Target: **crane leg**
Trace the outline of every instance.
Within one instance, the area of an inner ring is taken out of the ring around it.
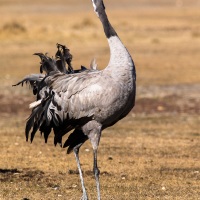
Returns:
[[[75,155],[76,160],[79,173],[82,187],[83,195],[81,199],[82,200],[88,200],[88,198],[86,190],[84,183],[83,176],[80,164],[79,155],[79,151],[80,145],[77,145],[76,148],[75,146],[73,150]]]
[[[98,169],[97,162],[97,149],[94,149],[94,164],[93,169],[96,182],[97,191],[98,199],[99,200],[101,199],[100,194],[100,187],[99,178],[100,170]]]
[[[98,200],[102,199],[101,198],[100,193],[100,189],[99,176],[100,172],[97,165],[97,153],[98,147],[100,140],[102,128],[102,125],[99,123],[95,121],[91,121],[86,125],[89,127],[87,127],[90,131],[89,130],[89,134],[86,134],[88,137],[91,143],[93,150],[94,159],[93,160],[93,170],[95,178],[97,190]]]

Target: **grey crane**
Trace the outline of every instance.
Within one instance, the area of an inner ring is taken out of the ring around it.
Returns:
[[[100,140],[101,134],[104,129],[113,125],[128,114],[135,105],[136,85],[136,75],[135,66],[131,56],[128,51],[119,38],[116,32],[110,23],[106,14],[103,0],[91,0],[96,14],[102,23],[105,34],[107,38],[110,50],[110,59],[108,65],[102,70],[90,69],[92,70],[79,71],[79,73],[66,73],[62,63],[60,68],[55,66],[59,65],[63,60],[64,51],[61,51],[56,54],[60,61],[55,65],[55,62],[41,54],[36,54],[41,57],[42,64],[41,71],[46,70],[46,75],[37,74],[25,77],[19,84],[28,81],[33,86],[35,83],[37,100],[30,105],[32,112],[27,121],[25,132],[27,141],[31,130],[32,130],[30,138],[31,143],[38,129],[44,135],[46,143],[52,128],[54,132],[54,144],[59,144],[64,147],[68,147],[67,153],[74,152],[77,164],[81,182],[83,194],[82,199],[87,200],[88,198],[84,182],[79,159],[79,149],[86,140],[90,140],[93,150],[93,169],[97,188],[98,200],[100,200],[100,196],[99,171],[97,163],[97,153]],[[62,136],[71,131],[72,131],[65,143],[62,145]],[[43,66],[47,61],[47,65]]]

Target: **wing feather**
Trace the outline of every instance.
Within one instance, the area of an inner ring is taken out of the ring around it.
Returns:
[[[51,87],[55,94],[60,94],[55,96],[54,101],[55,101],[57,105],[57,110],[59,106],[62,108],[62,111],[69,113],[69,117],[77,119],[83,117],[87,116],[91,116],[98,103],[95,99],[96,93],[103,93],[103,89],[102,88],[98,83],[98,82],[101,78],[100,73],[90,73],[88,74],[80,74],[75,75],[68,80],[67,75],[61,75],[61,80],[58,76],[57,79],[53,82],[51,82]],[[65,78],[67,79],[63,79],[63,76],[67,77]],[[80,111],[82,111],[81,113],[80,115]]]
[[[41,100],[41,102],[38,106],[33,109],[32,113],[27,122],[26,133],[27,140],[29,133],[32,127],[31,138],[31,142],[33,139],[35,134],[38,129],[44,134],[45,141],[47,141],[50,132],[53,127],[55,136],[54,137],[54,144],[62,143],[62,136],[73,129],[77,127],[81,127],[85,123],[92,119],[97,109],[100,100],[93,98],[99,95],[97,94],[99,93],[103,94],[103,90],[100,85],[103,79],[100,72],[94,71],[96,72],[88,72],[73,74],[65,74],[58,72],[50,73],[43,79],[45,87],[40,90],[38,94]]]

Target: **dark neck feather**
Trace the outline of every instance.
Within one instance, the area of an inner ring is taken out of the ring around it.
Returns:
[[[116,32],[110,23],[108,19],[107,15],[105,11],[105,7],[103,3],[102,1],[102,3],[99,7],[98,5],[98,9],[95,10],[95,11],[97,14],[99,18],[102,23],[106,37],[109,38],[113,36],[117,36],[117,33]]]
[[[109,38],[113,36],[117,36],[117,33],[116,32],[110,23],[104,10],[104,13],[100,13],[99,16],[100,19],[102,23],[106,37]]]

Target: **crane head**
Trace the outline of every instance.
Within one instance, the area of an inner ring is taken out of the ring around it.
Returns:
[[[105,10],[105,6],[104,5],[103,0],[92,0],[93,5],[95,13],[96,13],[98,17],[99,15],[99,13],[103,10]]]

